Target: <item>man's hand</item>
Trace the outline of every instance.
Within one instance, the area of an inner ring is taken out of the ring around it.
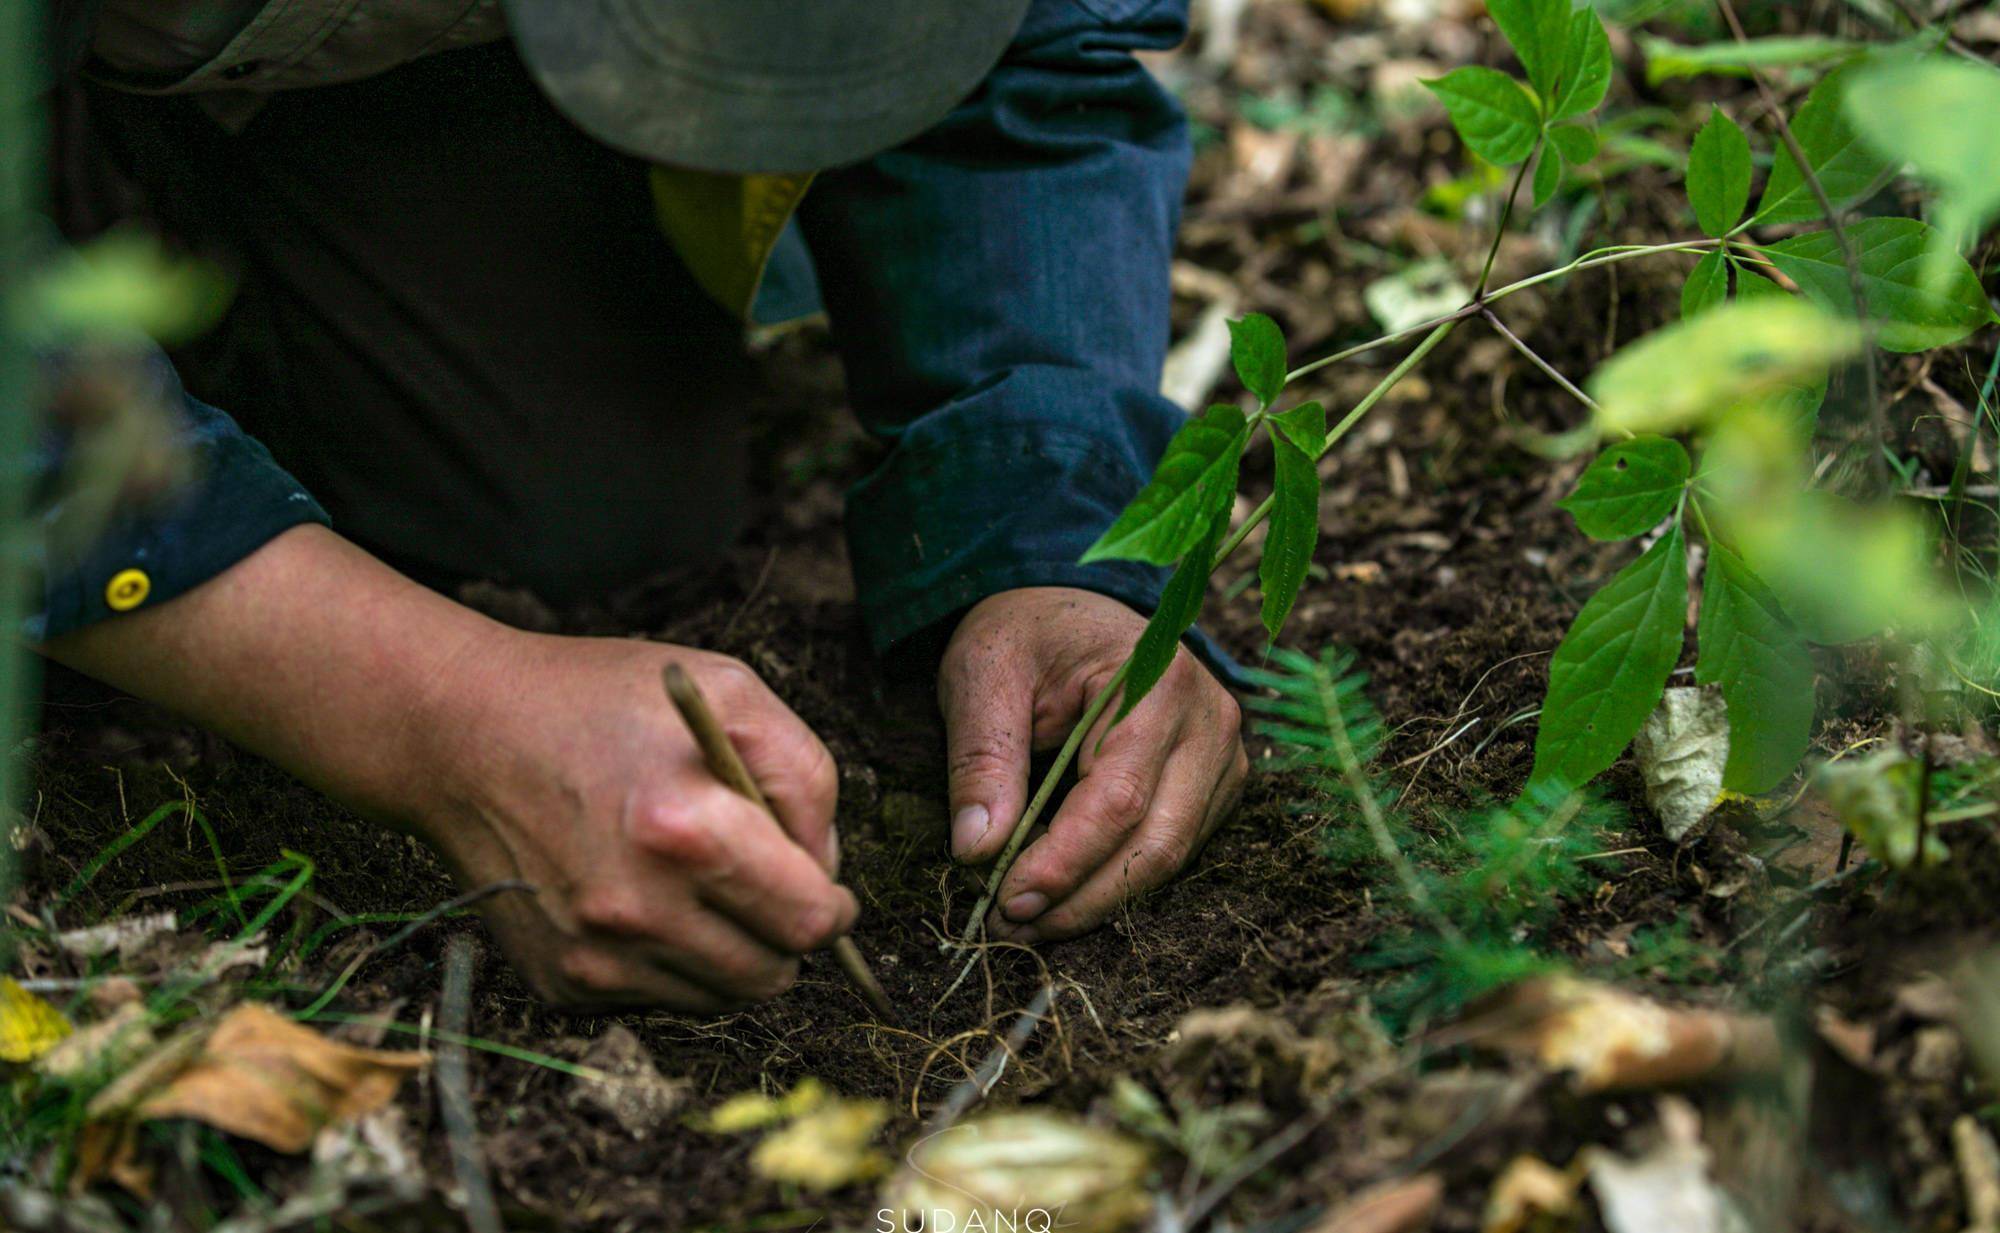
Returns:
[[[489,924],[525,980],[545,999],[564,1005],[657,1005],[713,1013],[777,996],[792,984],[802,956],[849,931],[859,911],[852,894],[832,881],[839,857],[833,818],[838,781],[833,759],[818,738],[742,662],[716,654],[629,640],[544,637],[507,632],[455,677],[455,686],[427,720],[445,735],[429,762],[442,773],[441,791],[426,794],[414,828],[438,848],[468,887],[517,878],[536,885],[540,893],[498,895],[484,908]],[[660,686],[661,669],[677,661],[699,684],[783,825],[715,778]]]
[[[1124,899],[1161,885],[1180,870],[1234,806],[1247,773],[1239,706],[1223,686],[1182,647],[1165,676],[1134,712],[1105,735],[1116,707],[1109,708],[1079,750],[1079,779],[1041,837],[1022,853],[1000,888],[990,927],[997,936],[1023,941],[1070,937],[1099,925]],[[937,688],[947,727],[953,852],[960,861],[984,862],[998,855],[1027,801],[1030,751],[1058,746],[1088,704],[1125,660],[1147,621],[1117,600],[1071,588],[1027,588],[997,594],[976,605],[960,623],[944,655]]]
[[[850,893],[834,884],[836,771],[826,748],[743,664],[714,654],[630,640],[561,638],[517,632],[421,588],[321,527],[300,527],[284,533],[219,576],[172,600],[71,633],[45,648],[54,657],[119,687],[177,708],[369,816],[427,838],[469,888],[518,877],[538,890],[497,894],[480,905],[510,958],[541,995],[566,1004],[650,1004],[714,1012],[784,991],[802,954],[848,931],[858,911]],[[661,670],[676,659],[695,677],[781,818],[782,826],[714,779],[661,687]]]

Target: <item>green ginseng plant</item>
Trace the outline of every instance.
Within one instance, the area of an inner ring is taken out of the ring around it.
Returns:
[[[1756,210],[1747,216],[1753,164],[1744,132],[1717,110],[1693,141],[1686,180],[1699,235],[1662,244],[1606,246],[1509,285],[1489,288],[1495,254],[1530,171],[1537,206],[1556,195],[1566,170],[1596,157],[1599,141],[1583,122],[1605,98],[1614,65],[1598,16],[1565,0],[1489,0],[1488,9],[1525,68],[1526,81],[1490,67],[1464,67],[1429,83],[1468,147],[1493,164],[1517,167],[1475,290],[1460,308],[1289,370],[1280,328],[1258,313],[1231,324],[1231,365],[1257,407],[1212,406],[1179,429],[1146,485],[1082,558],[1133,560],[1173,568],[1159,605],[1127,661],[1086,707],[1013,829],[957,944],[973,943],[1000,883],[1090,731],[1115,699],[1120,720],[1156,685],[1201,609],[1211,574],[1268,521],[1258,571],[1264,628],[1274,643],[1305,579],[1318,536],[1319,460],[1461,324],[1479,318],[1592,412],[1592,424],[1561,439],[1572,448],[1611,438],[1565,505],[1588,536],[1616,540],[1661,533],[1586,604],[1554,655],[1529,786],[1580,788],[1612,763],[1658,704],[1681,648],[1687,589],[1687,522],[1692,521],[1711,546],[1699,679],[1718,685],[1727,703],[1734,742],[1725,787],[1766,791],[1797,763],[1810,730],[1812,669],[1799,622],[1816,618],[1820,641],[1854,638],[1930,605],[1920,582],[1921,538],[1898,512],[1847,504],[1810,487],[1809,438],[1833,362],[1866,350],[1917,351],[1952,344],[1995,318],[1977,277],[1953,247],[2000,205],[2000,192],[1956,164],[1971,154],[1883,147],[1896,132],[1964,146],[1964,125],[1925,104],[1943,73],[1960,99],[1985,100],[2000,72],[1898,50],[1856,53],[1819,82],[1789,121],[1776,114],[1781,141]],[[1602,265],[1684,254],[1698,257],[1682,295],[1683,321],[1625,347],[1581,387],[1539,355],[1497,316],[1495,305],[1518,292]],[[1317,402],[1286,403],[1287,386],[1314,371],[1416,337],[1420,340],[1337,421]],[[1906,160],[1941,190],[1951,235],[1908,217],[1840,222],[1839,216],[1892,180]],[[1260,432],[1274,451],[1274,491],[1231,529],[1240,457]],[[1749,229],[1817,219],[1827,226],[1759,244]],[[1680,435],[1706,451],[1698,468]],[[1854,591],[1857,576],[1886,580]],[[1983,157],[2000,159],[1989,132]]]

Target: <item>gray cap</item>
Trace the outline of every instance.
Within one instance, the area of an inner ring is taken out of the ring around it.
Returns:
[[[727,172],[804,172],[858,160],[905,141],[931,126],[974,89],[995,64],[1023,19],[1027,0],[504,0],[512,33],[530,70],[556,106],[578,126],[605,143],[657,162]]]

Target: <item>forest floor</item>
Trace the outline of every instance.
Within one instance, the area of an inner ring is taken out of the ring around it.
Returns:
[[[475,978],[470,1035],[574,1062],[619,1028],[635,1037],[677,1107],[666,1126],[636,1134],[563,1069],[475,1048],[469,1059],[480,1146],[508,1228],[693,1229],[874,1228],[875,1191],[863,1184],[815,1196],[756,1176],[749,1137],[696,1130],[688,1119],[741,1091],[784,1091],[809,1078],[889,1108],[883,1143],[908,1142],[1045,984],[1054,1006],[985,1103],[1045,1105],[1116,1123],[1126,1077],[1177,1110],[1233,1110],[1210,1138],[1160,1146],[1158,1192],[1183,1206],[1219,1177],[1216,1212],[1239,1228],[1299,1229],[1372,1184],[1433,1174],[1444,1184],[1437,1229],[1492,1229],[1496,1181],[1523,1154],[1566,1171],[1586,1148],[1653,1159],[1697,1118],[1715,1181],[1772,1228],[1968,1229],[1966,1153],[1952,1127],[1983,1108],[1953,983],[1995,940],[2000,844],[1986,823],[1954,832],[1952,862],[1921,878],[1842,877],[1840,829],[1806,798],[1789,812],[1736,809],[1683,845],[1662,836],[1627,763],[1602,781],[1626,822],[1592,863],[1594,891],[1567,905],[1545,942],[1579,973],[1681,1005],[1734,1007],[1778,1024],[1786,1064],[1760,1081],[1686,1092],[1584,1093],[1519,1061],[1439,1047],[1395,1006],[1399,964],[1383,947],[1408,921],[1370,870],[1324,859],[1327,831],[1360,823],[1294,775],[1253,773],[1241,810],[1187,875],[1088,937],[1039,950],[994,950],[965,990],[934,1007],[958,966],[938,951],[978,893],[974,877],[947,860],[941,728],[920,666],[877,664],[861,641],[839,528],[840,492],[874,457],[842,415],[838,368],[823,337],[808,332],[766,348],[769,507],[724,574],[697,594],[641,595],[570,615],[496,589],[470,597],[500,617],[571,632],[639,634],[741,656],[822,736],[840,764],[844,879],[864,905],[857,937],[907,1021],[879,1025],[823,958],[778,1002],[723,1019],[557,1016],[539,1007],[489,946]],[[1379,764],[1418,820],[1517,793],[1528,772],[1548,657],[1583,598],[1630,550],[1586,541],[1555,506],[1579,471],[1522,449],[1523,430],[1573,427],[1582,410],[1497,338],[1462,330],[1329,458],[1317,565],[1284,640],[1289,646],[1350,648],[1391,733]],[[1409,101],[1408,79],[1497,54],[1476,24],[1447,14],[1404,24],[1275,1],[1252,6],[1227,71],[1203,77],[1195,51],[1174,58],[1203,141],[1177,271],[1177,325],[1186,331],[1219,298],[1278,317],[1303,356],[1374,333],[1361,289],[1433,257],[1476,271],[1491,217],[1436,208],[1462,169],[1440,117]],[[277,771],[150,709],[63,677],[50,681],[21,908],[32,914],[162,801],[191,800],[222,839],[231,876],[245,878],[294,849],[313,861],[311,887],[273,928],[434,909],[456,892],[420,845],[369,827]],[[1679,264],[1582,274],[1506,302],[1508,323],[1558,366],[1579,374],[1678,311]],[[1680,232],[1674,167],[1637,163],[1613,186],[1583,184],[1500,248],[1501,279],[1545,269],[1589,226],[1595,242],[1652,242]],[[177,814],[111,860],[59,914],[65,928],[206,899],[218,860],[193,822]],[[156,1192],[182,1213],[266,1210],[306,1187],[313,1163],[232,1140],[233,1169],[163,1139]],[[479,926],[454,917],[368,957],[328,1010],[427,1027],[438,1015],[446,940]],[[1889,366],[1906,459],[1948,475],[1954,444],[1926,399],[1977,406],[1991,333],[1955,351]],[[1823,755],[1897,739],[1891,671],[1864,649],[1825,656],[1815,748]],[[343,1228],[456,1226],[450,1142],[428,1074],[398,1096],[424,1196]],[[258,997],[300,1006],[397,925],[357,923],[259,987]],[[1253,603],[1213,595],[1204,624],[1247,663],[1263,651]],[[1349,407],[1395,357],[1375,354],[1308,379],[1299,394]],[[1677,116],[1748,85],[1675,82],[1618,104]],[[1600,1228],[1602,1195],[1553,1203],[1540,1228]],[[1264,1167],[1230,1176],[1246,1146],[1292,1128],[1294,1142]],[[1269,450],[1245,461],[1249,497],[1269,490]],[[377,1024],[336,1030],[384,1048],[411,1044]],[[231,977],[199,995],[217,1009],[246,994]],[[160,939],[129,960],[134,975],[167,962]],[[1982,753],[1984,736],[1952,733],[1951,757]],[[27,976],[74,975],[60,955]],[[1234,567],[1215,580],[1224,597],[1243,587]]]

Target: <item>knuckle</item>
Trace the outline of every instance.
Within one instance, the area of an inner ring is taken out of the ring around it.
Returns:
[[[790,957],[758,966],[756,970],[744,973],[734,983],[736,992],[749,1000],[759,1002],[775,999],[789,990],[796,982],[800,969],[799,960]]]
[[[642,904],[616,889],[591,889],[580,894],[575,910],[578,921],[589,929],[620,935],[637,935],[646,932],[647,915]]]
[[[967,739],[966,743],[951,750],[948,757],[948,775],[953,781],[1001,778],[1011,773],[1013,768],[1010,752],[996,734],[982,734]]]
[[[778,937],[782,945],[790,951],[801,953],[815,949],[833,939],[839,932],[843,913],[839,904],[831,900],[823,900],[804,905],[789,913],[779,922]]]
[[[637,810],[632,822],[632,835],[640,847],[675,864],[695,869],[706,869],[720,864],[724,855],[722,847],[712,829],[700,814],[685,803],[676,801],[653,803]]]
[[[1129,769],[1100,767],[1096,773],[1102,777],[1097,787],[1096,796],[1106,814],[1117,821],[1134,822],[1141,817],[1149,804],[1151,795],[1148,785],[1137,772]]]
[[[712,654],[703,661],[704,684],[723,696],[740,698],[764,688],[761,678],[746,662],[732,656]]]
[[[601,951],[588,946],[574,945],[564,950],[557,962],[557,978],[567,1001],[573,1003],[590,1002],[615,993],[621,988],[616,961]]]

